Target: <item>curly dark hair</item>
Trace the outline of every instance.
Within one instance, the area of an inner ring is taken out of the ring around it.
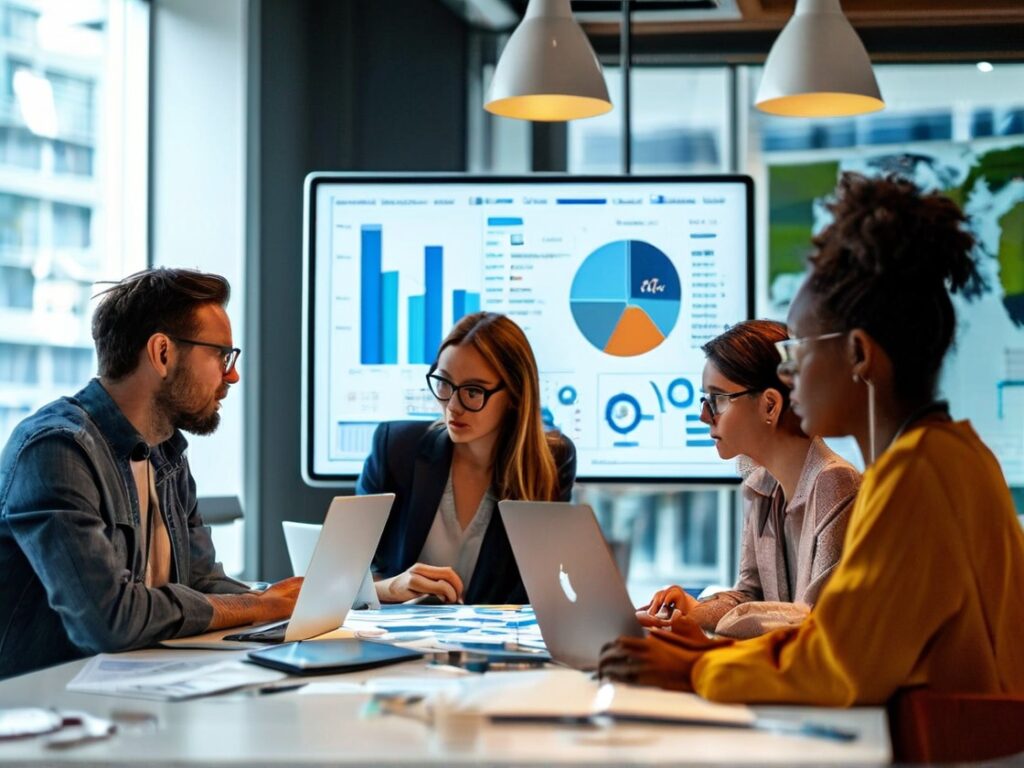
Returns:
[[[975,292],[982,283],[972,253],[976,240],[966,228],[967,218],[954,201],[938,193],[924,193],[910,181],[893,175],[873,179],[854,173],[844,173],[840,180],[834,198],[828,206],[835,220],[813,240],[816,252],[811,255],[808,287],[819,299],[819,307],[833,330],[861,328],[870,334],[887,353],[893,362],[896,395],[909,403],[933,398],[943,359],[954,338],[957,323],[949,291]]]
[[[97,351],[99,375],[114,380],[120,379],[136,370],[140,353],[154,333],[160,332],[183,337],[192,337],[198,330],[195,313],[199,307],[208,304],[226,305],[230,297],[230,286],[223,276],[185,269],[156,268],[138,272],[123,279],[96,295],[102,297],[92,319],[92,334]]]

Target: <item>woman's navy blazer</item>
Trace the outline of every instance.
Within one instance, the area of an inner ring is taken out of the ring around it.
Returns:
[[[357,483],[357,495],[393,492],[396,498],[373,560],[373,572],[382,577],[391,577],[404,571],[417,562],[438,509],[449,475],[453,452],[453,444],[445,428],[423,421],[383,422],[375,431],[372,449]],[[465,587],[463,599],[466,604],[521,604],[529,602],[500,514],[495,510],[483,538],[478,561],[471,580]],[[560,501],[570,500],[576,467],[575,447],[567,437],[560,434],[558,444],[553,447],[558,470]]]

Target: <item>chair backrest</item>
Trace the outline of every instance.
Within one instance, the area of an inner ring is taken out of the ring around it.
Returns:
[[[1024,753],[1024,696],[984,694],[942,693],[923,688],[909,688],[898,691],[888,704],[890,729],[895,763],[935,763],[990,760]]]

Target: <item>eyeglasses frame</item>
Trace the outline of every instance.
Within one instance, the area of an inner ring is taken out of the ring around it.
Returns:
[[[448,403],[452,398],[457,396],[460,404],[465,410],[475,413],[483,410],[492,396],[506,387],[503,382],[494,388],[488,389],[478,384],[466,384],[458,385],[446,378],[432,372],[425,375],[428,388],[431,393],[439,402]],[[461,390],[470,388],[479,389],[483,394],[483,402],[478,409],[466,404],[461,395]],[[435,379],[444,383],[452,388],[452,394],[446,398],[438,396],[431,382]]]
[[[222,371],[225,375],[230,374],[235,367],[242,352],[240,348],[206,342],[165,334],[169,338],[173,341],[180,343],[196,346],[201,346],[216,349],[220,352],[224,366]]]
[[[729,404],[736,398],[746,395],[762,393],[763,389],[757,388],[754,388],[731,393],[722,392],[720,393],[707,393],[699,398],[701,413],[706,405],[712,420],[717,419],[724,411],[713,404],[719,398],[726,398]]]
[[[796,350],[805,344],[842,337],[846,335],[847,331],[837,331],[818,335],[787,339],[775,342],[774,345],[780,357],[780,362],[777,367],[777,372],[780,378],[795,376],[800,369],[796,366]]]

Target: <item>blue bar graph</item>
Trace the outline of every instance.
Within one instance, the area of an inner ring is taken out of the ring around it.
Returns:
[[[380,314],[381,310],[381,262],[382,230],[380,225],[369,224],[361,226],[361,309],[360,322],[361,336],[360,357],[363,364],[379,364],[383,362]]]
[[[388,271],[381,274],[382,284],[382,363],[387,364],[398,364],[398,303],[399,273],[395,271]]]
[[[424,337],[423,362],[432,361],[441,343],[442,331],[443,284],[442,280],[443,260],[443,250],[441,246],[429,245],[424,247],[424,273],[425,277],[424,314]]]
[[[453,291],[452,306],[452,320],[453,324],[458,322],[464,316],[480,311],[480,293],[457,289]]]
[[[493,227],[518,226],[522,226],[524,222],[521,217],[488,217],[487,221],[487,225]]]
[[[400,363],[399,346],[400,294],[401,270],[382,271],[382,250],[383,230],[381,224],[365,224],[360,227],[360,362],[365,365],[396,365]],[[407,297],[407,364],[428,364],[432,362],[442,339],[444,295],[443,274],[444,249],[442,245],[425,245],[423,254],[424,293]],[[480,311],[481,293],[460,289],[452,291],[452,323],[456,322],[466,315]]]
[[[408,339],[408,350],[409,364],[423,364],[429,362],[424,354],[425,346],[425,296],[420,295],[408,297],[409,334]],[[431,353],[431,362],[433,354]]]

